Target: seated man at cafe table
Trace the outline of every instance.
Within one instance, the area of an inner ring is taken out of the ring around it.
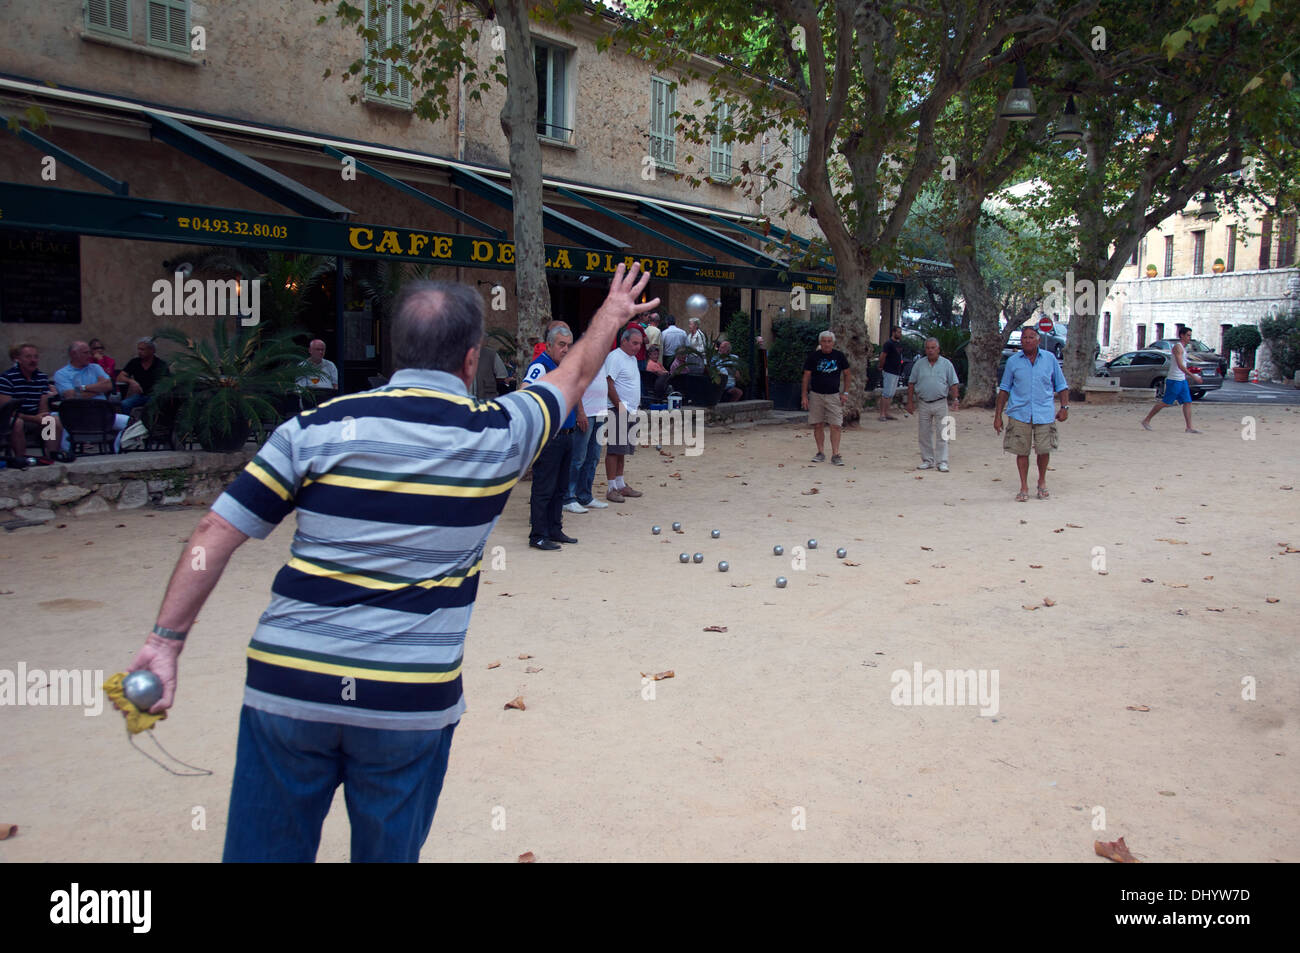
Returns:
[[[130,360],[118,375],[117,382],[128,386],[128,390],[122,402],[122,410],[129,414],[136,408],[147,404],[158,381],[170,372],[167,363],[156,356],[156,349],[152,338],[140,338],[136,345],[137,357]]]
[[[86,341],[74,341],[68,348],[69,363],[55,372],[54,382],[59,395],[66,400],[82,399],[107,400],[107,396],[113,389],[113,384],[101,366],[91,361],[92,351]],[[114,452],[120,452],[121,432],[131,422],[128,415],[119,413],[115,415],[113,429],[117,434],[114,444]],[[126,365],[129,370],[134,360]]]
[[[308,360],[303,365],[303,372],[296,381],[299,387],[321,390],[337,391],[339,387],[339,377],[336,365],[325,357],[326,345],[322,339],[314,339],[308,344]]]
[[[17,402],[18,408],[9,437],[11,458],[20,470],[32,462],[27,456],[28,440],[44,443],[46,462],[50,459],[71,462],[72,456],[59,449],[62,438],[62,429],[58,416],[49,410],[49,399],[55,395],[54,387],[44,373],[38,369],[39,353],[35,345],[24,343],[14,349],[15,364],[0,376],[0,411]]]

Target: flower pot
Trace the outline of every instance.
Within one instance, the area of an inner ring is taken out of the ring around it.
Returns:
[[[1226,266],[1222,260],[1216,260],[1212,269],[1215,274],[1222,274],[1225,270]]]
[[[1146,269],[1146,276],[1149,278],[1153,278],[1157,276],[1158,271],[1155,265],[1148,265]]]
[[[1240,383],[1244,383],[1249,381],[1250,368],[1238,366],[1233,368],[1234,381]]]
[[[243,422],[241,426],[237,426],[233,432],[220,437],[214,436],[211,440],[201,443],[202,448],[207,452],[227,453],[234,452],[241,449],[246,441],[250,432],[250,428],[247,422]]]

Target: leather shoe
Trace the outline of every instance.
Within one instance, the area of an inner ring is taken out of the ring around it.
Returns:
[[[637,498],[643,496],[644,493],[625,486],[620,488],[619,489],[619,493],[626,498]]]
[[[577,539],[561,533],[555,533],[549,538],[559,543],[574,544],[578,543]]]
[[[528,540],[530,548],[549,551],[558,550],[562,548],[558,543],[546,538],[536,538]]]

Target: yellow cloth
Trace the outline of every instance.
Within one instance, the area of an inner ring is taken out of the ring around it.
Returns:
[[[141,710],[124,695],[123,682],[128,673],[118,672],[104,681],[104,691],[111,702],[120,710],[126,713],[126,721],[129,732],[135,734],[152,728],[156,722],[166,718],[166,711],[155,715]]]

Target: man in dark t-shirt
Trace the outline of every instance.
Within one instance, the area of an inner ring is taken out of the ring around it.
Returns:
[[[168,364],[156,356],[156,349],[152,339],[144,338],[137,343],[137,357],[130,360],[119,374],[117,383],[128,383],[129,392],[122,402],[122,410],[128,414],[135,408],[147,403],[157,382],[169,373]]]
[[[887,412],[896,394],[902,371],[901,328],[893,327],[883,347],[879,365],[882,372],[882,394],[878,402],[878,419],[883,421],[898,419]]]
[[[817,451],[812,462],[824,462],[824,429],[826,424],[830,424],[832,457],[831,462],[835,465],[843,465],[839,447],[843,417],[843,405],[846,399],[851,377],[848,360],[842,352],[834,349],[835,335],[829,329],[820,334],[818,349],[811,352],[805,363],[802,384],[801,408],[809,411],[809,423],[813,425]],[[843,379],[843,391],[841,391],[841,375]]]

